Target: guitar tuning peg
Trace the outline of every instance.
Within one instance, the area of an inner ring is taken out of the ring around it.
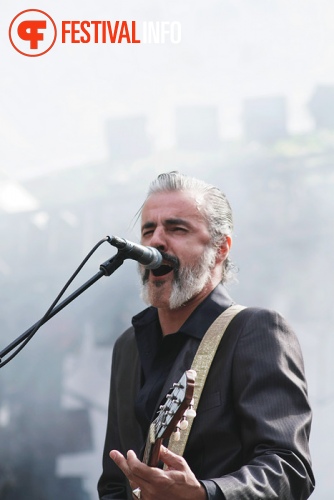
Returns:
[[[189,424],[187,419],[185,418],[183,418],[180,422],[179,426],[182,431],[186,430],[187,429]]]
[[[185,411],[184,416],[188,418],[194,418],[196,416],[196,412],[193,407],[194,405],[194,399],[192,399],[189,406],[187,410]]]
[[[197,372],[195,370],[191,369],[187,371],[189,372],[189,373],[195,380],[197,376]]]
[[[185,415],[188,418],[195,418],[196,416],[196,411],[192,408],[191,407],[186,410]]]
[[[180,430],[178,426],[173,434],[173,440],[177,442],[180,441]]]

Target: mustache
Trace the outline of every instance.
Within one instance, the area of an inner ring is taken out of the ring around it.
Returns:
[[[179,269],[180,265],[180,263],[179,259],[175,256],[159,250],[159,251],[162,256],[164,261],[169,262],[171,263],[173,268],[175,269]]]
[[[170,263],[172,268],[173,268],[174,277],[177,281],[179,275],[180,263],[179,259],[175,256],[163,251],[159,250],[159,251],[163,258],[163,265]],[[144,285],[147,282],[149,277],[150,271],[149,269],[145,269],[142,273],[142,281]]]

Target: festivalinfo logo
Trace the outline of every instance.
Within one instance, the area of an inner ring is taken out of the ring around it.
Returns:
[[[159,44],[169,43],[176,44],[181,43],[181,23],[176,21],[148,21],[138,22],[134,20],[129,21],[123,20],[63,20],[58,27],[50,15],[39,9],[27,9],[16,15],[10,23],[9,32],[9,39],[14,49],[22,55],[30,57],[37,57],[45,54],[50,51],[59,37],[60,43],[65,44]]]

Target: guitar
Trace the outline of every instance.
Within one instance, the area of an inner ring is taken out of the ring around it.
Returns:
[[[143,458],[143,462],[148,465],[153,467],[158,466],[160,449],[163,440],[170,437],[174,432],[174,440],[180,440],[180,430],[185,430],[188,425],[187,418],[194,418],[196,413],[192,406],[193,404],[193,395],[195,383],[196,372],[193,370],[188,370],[182,376],[178,382],[173,384],[173,387],[167,395],[164,403],[160,407],[157,416],[150,426],[146,442]]]

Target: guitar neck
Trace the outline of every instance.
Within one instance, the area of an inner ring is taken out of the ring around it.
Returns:
[[[154,435],[155,429],[154,423],[151,423],[149,433],[147,438],[142,462],[152,467],[156,467],[158,465],[159,459],[160,448],[163,440],[162,438],[154,439]]]

